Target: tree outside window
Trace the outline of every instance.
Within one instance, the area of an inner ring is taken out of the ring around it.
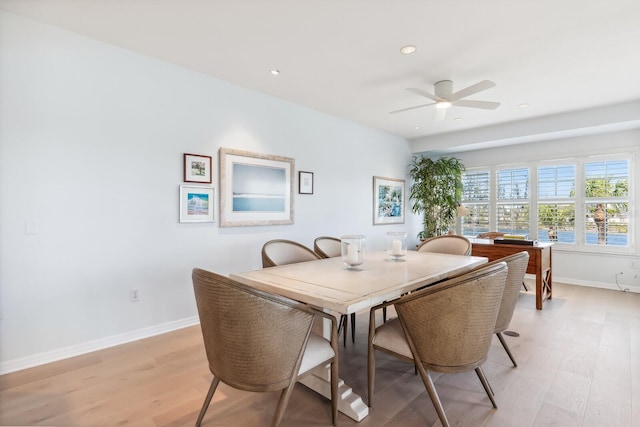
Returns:
[[[614,160],[610,161],[591,162],[585,164],[585,213],[586,217],[585,240],[587,245],[628,246],[629,205],[629,166],[627,160]]]

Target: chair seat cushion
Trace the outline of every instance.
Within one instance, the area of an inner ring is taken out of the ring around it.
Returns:
[[[298,373],[300,375],[319,365],[324,361],[326,361],[334,357],[334,352],[331,346],[330,341],[316,334],[311,333],[306,347]]]
[[[384,348],[401,355],[409,358],[413,358],[412,354],[400,322],[398,318],[393,318],[377,328],[376,327],[375,335],[372,342],[375,346]]]

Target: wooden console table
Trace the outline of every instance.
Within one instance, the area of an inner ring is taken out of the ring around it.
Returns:
[[[536,278],[536,308],[541,311],[544,299],[552,299],[552,247],[553,243],[539,243],[534,246],[511,244],[501,244],[496,241],[488,239],[472,239],[472,255],[475,256],[487,257],[491,261],[516,253],[526,250],[530,256],[526,272],[530,274],[535,274]]]

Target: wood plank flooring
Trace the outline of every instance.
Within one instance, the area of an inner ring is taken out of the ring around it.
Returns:
[[[456,426],[506,427],[575,426],[640,427],[640,294],[574,286],[555,283],[553,300],[546,301],[542,311],[535,310],[535,295],[522,292],[510,329],[519,333],[520,337],[505,337],[520,366],[514,369],[496,337],[484,369],[495,392],[499,409],[493,409],[474,373],[432,375],[450,421]],[[198,326],[181,330],[0,377],[0,425],[95,426],[190,426],[194,424],[211,380]],[[359,424],[340,413],[337,425],[371,427],[440,426],[439,422],[419,376],[414,375],[413,367],[378,353],[375,402],[368,417]],[[221,384],[202,426],[268,426],[275,408],[278,395],[241,392]],[[329,402],[301,385],[296,385],[281,426],[331,426]],[[340,375],[359,394],[366,395],[366,341],[368,314],[362,313],[357,317],[356,344],[341,348]]]

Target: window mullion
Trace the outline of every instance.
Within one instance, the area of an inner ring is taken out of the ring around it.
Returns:
[[[530,186],[529,199],[528,199],[530,215],[529,226],[530,235],[529,238],[536,240],[538,239],[538,211],[537,207],[538,205],[537,201],[538,197],[538,174],[537,167],[531,165],[529,166]]]
[[[495,166],[492,166],[489,171],[489,211],[489,231],[496,231],[497,229],[497,189],[497,171]]]

